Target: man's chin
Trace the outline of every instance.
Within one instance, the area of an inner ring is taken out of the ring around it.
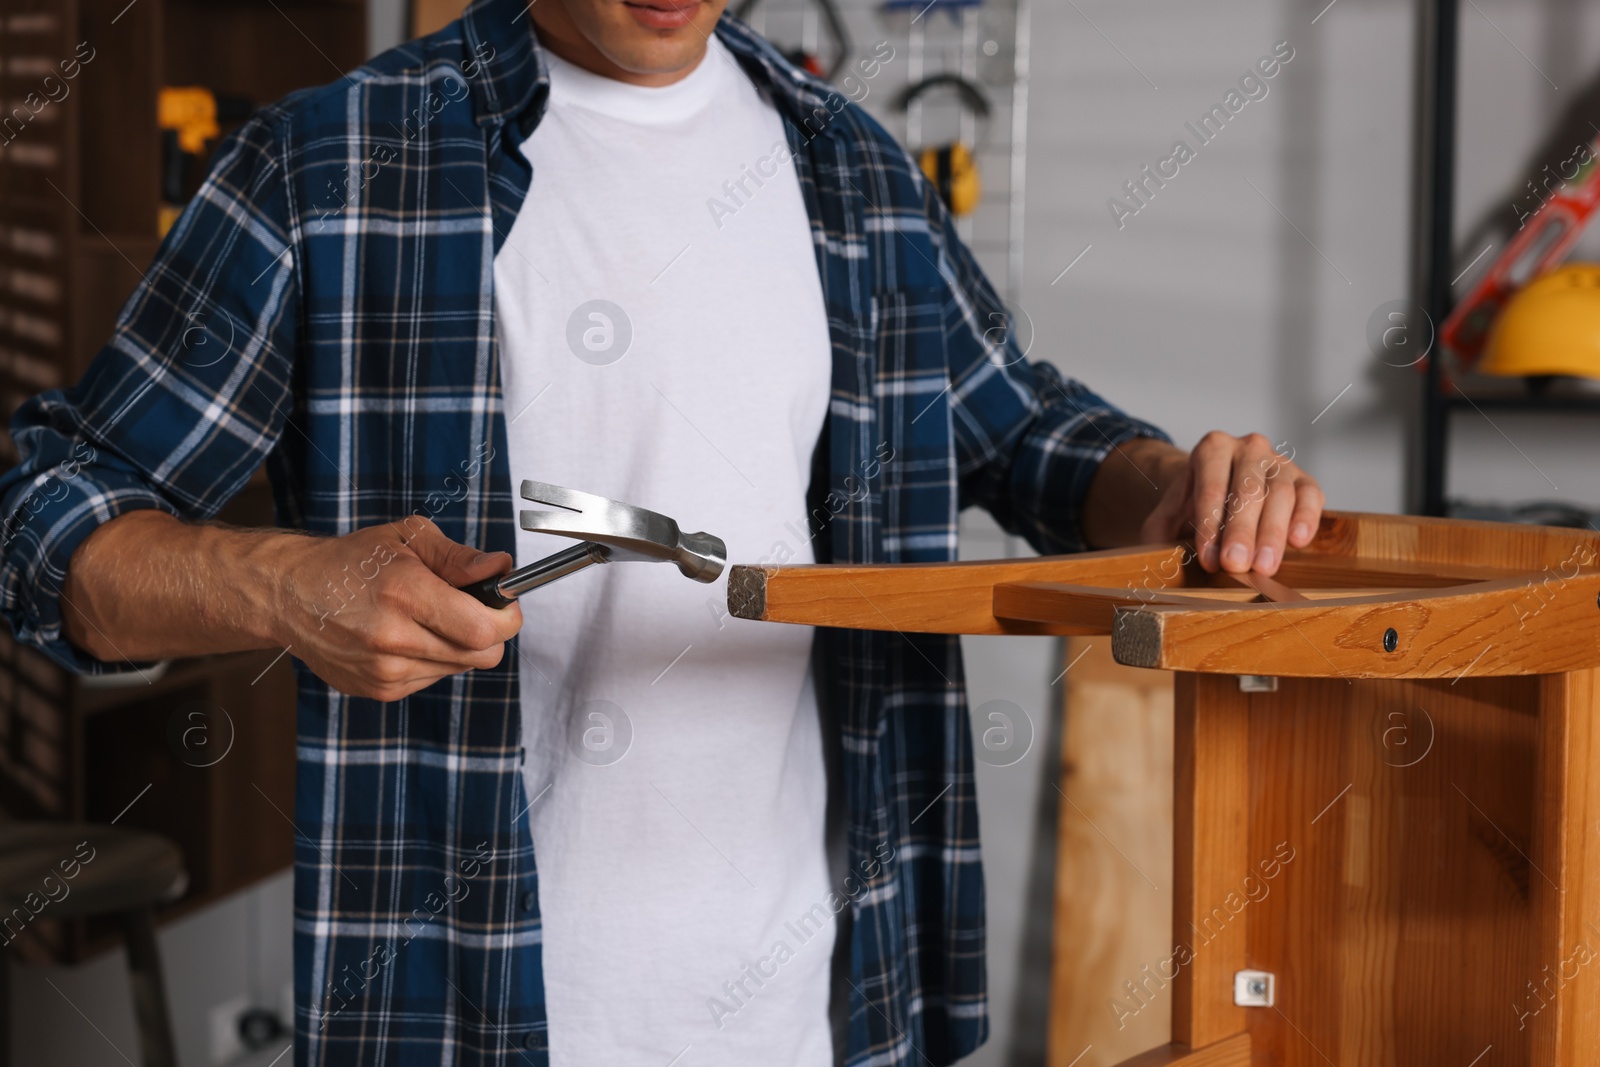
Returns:
[[[608,59],[621,69],[636,76],[653,77],[682,76],[695,67],[706,52],[706,39],[692,24],[681,31],[650,35],[642,39],[619,42],[608,41],[605,51]]]

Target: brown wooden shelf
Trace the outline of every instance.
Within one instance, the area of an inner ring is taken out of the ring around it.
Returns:
[[[0,32],[0,95],[19,93],[8,61],[25,56],[56,66],[86,40],[96,52],[71,81],[72,91],[14,139],[43,149],[27,167],[0,150],[0,412],[8,420],[17,405],[39,389],[74,383],[114,329],[115,318],[158,248],[161,154],[156,99],[165,85],[200,85],[266,104],[304,86],[334,81],[366,59],[366,11],[360,0],[113,0],[7,0],[5,19],[37,14],[28,32]],[[274,650],[177,661],[154,683],[112,689],[86,685],[42,656],[0,637],[0,805],[10,817],[111,820],[164,833],[184,848],[192,885],[168,917],[198,908],[291,864],[295,734],[295,699],[291,660]],[[116,942],[114,931],[86,922],[56,923],[31,923],[26,955],[71,962]],[[174,715],[190,704],[213,710],[212,730],[231,722],[233,745],[221,762],[207,767],[171,736]],[[273,520],[269,486],[259,472],[220,518],[239,526],[267,525]]]

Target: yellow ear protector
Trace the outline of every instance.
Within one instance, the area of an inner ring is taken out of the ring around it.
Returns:
[[[941,199],[954,216],[968,215],[977,207],[982,195],[981,180],[970,149],[960,141],[925,149],[920,153],[919,162],[922,172],[934,183]]]
[[[919,167],[934,185],[941,199],[953,216],[964,216],[975,210],[982,197],[982,186],[973,149],[965,144],[958,141],[925,148],[918,153]],[[941,86],[955,89],[963,104],[981,121],[989,115],[989,103],[981,90],[971,82],[954,73],[940,73],[909,86],[901,93],[898,103],[902,110],[908,109],[912,103],[927,91]]]

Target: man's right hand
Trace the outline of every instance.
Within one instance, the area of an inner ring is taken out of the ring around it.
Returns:
[[[506,553],[484,553],[450,540],[430,521],[415,516],[405,522],[367,528],[340,538],[292,538],[282,575],[283,602],[279,610],[282,640],[322,679],[341,692],[390,702],[465,670],[491,668],[501,663],[505,643],[522,628],[520,605],[491,609],[457,588],[509,570],[512,558]]]
[[[62,592],[63,627],[68,641],[105,662],[140,661],[285,646],[335,689],[350,695],[393,701],[456,673],[497,665],[523,621],[519,605],[491,609],[455,587],[509,570],[512,561],[507,553],[484,553],[449,540],[433,523],[418,516],[336,537],[188,524],[162,512],[146,510],[124,514],[97,529],[74,553]]]

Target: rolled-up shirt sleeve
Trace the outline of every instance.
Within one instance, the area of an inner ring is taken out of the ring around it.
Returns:
[[[292,205],[281,162],[281,146],[271,113],[260,113],[222,143],[204,184],[179,218],[119,316],[115,331],[75,386],[43,392],[18,407],[10,428],[20,462],[0,478],[0,607],[16,638],[81,674],[114,669],[70,644],[62,637],[63,584],[73,553],[94,530],[117,516],[140,509],[158,509],[190,521],[208,520],[243,487],[282,434],[291,398],[291,369],[300,307]]]
[[[1017,445],[999,462],[993,476],[997,481],[990,510],[1008,531],[1024,536],[1041,553],[1081,551],[1088,547],[1081,531],[1083,504],[1095,473],[1117,447],[1137,437],[1171,441],[1160,428],[1127,414],[1077,381],[1061,375],[1052,365],[1040,363],[1026,367],[1040,411],[1017,438]]]

